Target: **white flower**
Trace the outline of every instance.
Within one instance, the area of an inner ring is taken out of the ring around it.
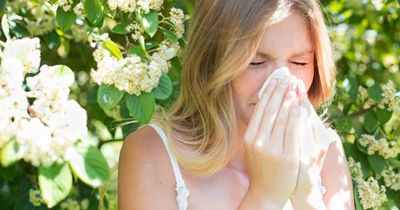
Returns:
[[[381,138],[378,140],[373,136],[372,135],[362,134],[358,141],[363,147],[367,147],[368,153],[370,155],[374,154],[376,152],[380,155],[386,159],[396,157],[399,153],[400,155],[400,145],[395,141],[389,141],[385,138]]]
[[[172,59],[172,58],[177,56],[178,52],[180,51],[180,47],[178,42],[173,42],[166,40],[164,40],[160,45],[158,49],[158,51],[164,54],[166,60],[168,60]]]
[[[386,168],[381,172],[381,176],[382,176],[384,180],[385,186],[390,188],[391,189],[396,191],[400,190],[400,173],[398,172],[396,173],[393,168],[394,167],[389,166],[388,167],[384,167]]]
[[[15,58],[19,60],[23,66],[24,70],[24,74],[29,73],[35,73],[39,67],[40,63],[40,40],[37,38],[22,38],[24,39],[12,40],[7,40],[3,54],[3,59],[5,60]]]
[[[149,68],[156,68],[160,70],[160,72],[164,73],[168,73],[170,67],[170,63],[168,61],[166,57],[166,53],[164,52],[156,52],[151,55],[150,60]]]
[[[119,8],[124,12],[131,12],[135,11],[136,7],[136,0],[108,0],[107,3],[111,10],[115,10],[115,9]]]
[[[52,151],[50,147],[52,139],[51,134],[51,130],[46,126],[37,118],[34,118],[29,121],[24,123],[20,129],[17,134],[17,141],[21,148],[23,159],[29,162],[35,166],[39,166],[42,164],[46,166],[50,166],[57,159],[51,154],[56,151]]]
[[[62,7],[64,11],[66,11],[70,10],[73,3],[73,0],[57,0],[57,2],[56,3],[58,7]]]
[[[150,10],[150,1],[148,0],[137,0],[137,3],[138,7],[142,8],[140,9],[144,11],[144,13],[148,13]]]
[[[97,62],[100,62],[103,58],[108,57],[110,57],[110,52],[102,47],[98,47],[93,53],[94,60]]]
[[[108,33],[106,33],[100,34],[99,30],[98,28],[94,28],[92,32],[89,33],[88,37],[88,41],[91,47],[94,48],[95,48],[98,43],[102,41],[108,40],[109,38],[109,37]]]
[[[390,79],[382,88],[383,92],[382,94],[383,98],[382,103],[388,105],[390,111],[397,107],[397,109],[400,105],[400,98],[398,97],[396,97],[396,90],[392,81]]]
[[[85,17],[84,11],[84,7],[82,2],[79,2],[74,8],[73,10],[74,12],[79,18],[84,19]]]
[[[162,9],[163,1],[164,0],[150,0],[150,9],[157,10],[155,11],[160,11]]]
[[[351,157],[349,157],[348,165],[350,170],[351,175],[353,178],[357,183],[361,183],[363,180],[363,173],[361,168],[361,164],[359,162],[353,161],[355,160]]]
[[[128,30],[133,31],[131,35],[132,39],[136,41],[138,40],[143,33],[144,31],[142,27],[136,22],[135,22],[130,25],[130,29]]]
[[[3,88],[7,87],[10,89],[14,89],[22,86],[24,79],[24,70],[23,65],[20,60],[13,57],[9,57],[7,58],[3,58],[1,65],[0,80],[0,87],[4,87]]]
[[[86,112],[77,102],[73,100],[69,100],[66,104],[64,108],[63,112],[56,113],[52,114],[49,118],[48,126],[53,130],[53,135],[68,141],[74,142],[76,140],[85,138],[87,135],[87,117]]]
[[[379,185],[376,179],[372,177],[371,177],[366,181],[364,181],[358,185],[358,190],[359,194],[360,202],[364,209],[375,208],[379,207],[380,206],[387,200],[385,192],[386,191],[384,186],[379,186]]]
[[[173,7],[170,11],[170,20],[174,25],[175,32],[178,38],[182,38],[183,37],[184,29],[184,14],[182,10]]]
[[[115,77],[115,72],[119,71],[122,68],[123,64],[113,57],[105,57],[97,64],[98,68],[97,70],[92,70],[91,72],[91,76],[94,82],[98,84],[98,85],[102,84],[106,84],[109,85],[114,83]]]

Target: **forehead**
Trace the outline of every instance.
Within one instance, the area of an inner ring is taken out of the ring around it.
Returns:
[[[304,19],[298,12],[292,12],[290,15],[280,21],[273,24],[269,27],[265,31],[260,44],[258,51],[276,56],[283,56],[287,54],[296,54],[313,51],[314,48],[310,31],[309,25]]]

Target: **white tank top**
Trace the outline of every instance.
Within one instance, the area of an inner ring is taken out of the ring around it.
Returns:
[[[172,164],[172,166],[176,181],[176,185],[175,189],[177,193],[176,202],[177,200],[177,205],[179,210],[186,210],[188,206],[188,199],[189,193],[188,189],[187,189],[184,181],[178,164],[177,161],[170,150],[168,146],[167,137],[163,130],[162,129],[159,125],[155,123],[151,123],[150,126],[152,126],[159,135],[161,138],[164,144]]]
[[[177,193],[176,202],[177,200],[177,205],[179,210],[187,210],[188,204],[188,199],[189,193],[188,189],[187,189],[180,170],[179,165],[177,161],[170,150],[168,146],[168,140],[166,135],[162,129],[158,124],[154,123],[150,123],[149,125],[155,129],[155,130],[161,138],[164,144],[172,164],[172,166],[176,181],[176,185],[175,189]],[[290,200],[288,200],[285,205],[283,209],[284,210],[292,210],[293,208],[291,204]],[[321,177],[319,181],[321,194],[324,195],[326,191],[325,187],[321,185]]]

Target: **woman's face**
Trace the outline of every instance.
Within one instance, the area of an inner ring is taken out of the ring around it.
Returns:
[[[272,73],[276,69],[280,67],[285,66],[289,68],[291,74],[302,80],[308,90],[310,88],[314,74],[314,47],[308,25],[300,14],[296,12],[292,12],[288,17],[274,24],[267,29],[258,48],[256,55],[246,69],[239,74],[232,82],[233,101],[235,109],[236,116],[240,124],[248,124],[256,103],[258,102],[258,93],[264,82]]]

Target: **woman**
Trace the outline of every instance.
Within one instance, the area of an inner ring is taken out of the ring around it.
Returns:
[[[353,209],[352,184],[340,139],[331,129],[326,129],[313,108],[328,100],[334,85],[334,65],[331,46],[321,12],[315,0],[204,0],[198,1],[192,18],[182,74],[181,93],[175,104],[168,112],[157,115],[150,126],[144,126],[127,137],[121,150],[119,166],[119,206],[121,210],[132,209],[314,209]],[[272,80],[259,99],[258,94],[265,80],[278,68],[283,66],[289,69],[291,75],[281,80]]]

